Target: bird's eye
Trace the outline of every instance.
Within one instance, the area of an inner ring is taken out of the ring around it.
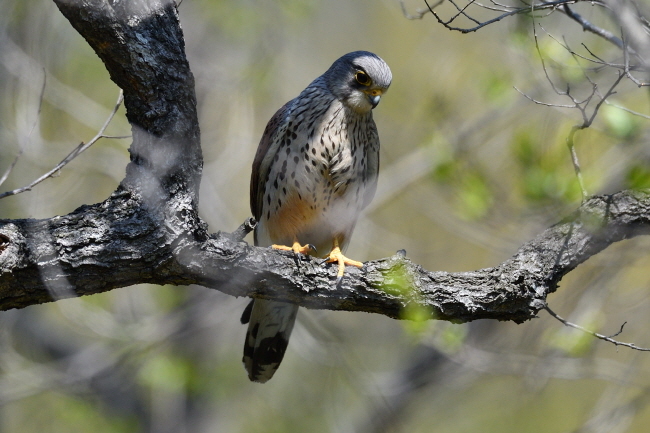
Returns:
[[[355,78],[358,83],[364,86],[368,86],[373,82],[370,78],[365,72],[361,71],[357,71],[355,74]]]

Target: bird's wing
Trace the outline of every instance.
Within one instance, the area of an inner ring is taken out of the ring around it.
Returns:
[[[244,347],[243,362],[248,373],[250,380],[264,383],[272,377],[281,362],[287,347],[289,338],[294,325],[298,306],[286,303],[256,299],[248,305],[242,316],[242,323],[249,322]],[[264,189],[272,163],[284,138],[287,123],[294,100],[288,102],[274,114],[267,124],[259,144],[253,163],[250,190],[250,206],[254,217],[259,221],[262,217],[263,207]],[[255,244],[258,245],[259,224],[255,231]]]
[[[378,133],[374,121],[371,119],[370,130],[370,135],[372,143],[368,146],[368,150],[366,156],[366,168],[363,175],[366,183],[366,186],[363,198],[363,208],[367,207],[372,200],[376,192],[380,161],[380,155],[379,150],[380,146]]]
[[[273,159],[278,150],[281,140],[276,136],[286,130],[286,120],[294,100],[291,100],[277,111],[267,124],[257,149],[255,157],[253,162],[250,189],[250,206],[254,217],[259,221],[261,217],[264,192],[264,183],[266,182],[271,165]]]

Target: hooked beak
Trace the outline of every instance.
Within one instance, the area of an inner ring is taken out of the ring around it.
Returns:
[[[372,106],[373,109],[379,104],[381,97],[383,93],[383,90],[379,89],[373,89],[366,92],[369,101]]]

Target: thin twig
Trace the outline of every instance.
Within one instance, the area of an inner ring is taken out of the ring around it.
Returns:
[[[431,5],[425,0],[425,2],[434,16],[438,21],[441,24],[450,30],[454,30],[463,33],[468,33],[476,31],[488,25],[501,20],[507,17],[521,13],[523,12],[519,9],[507,12],[490,20],[484,22],[480,22],[464,13],[464,11],[471,3],[461,10],[455,3],[451,2],[459,11],[459,12],[448,20],[444,21],[433,9]],[[475,27],[469,28],[454,27],[450,25],[460,15],[464,16],[477,24]]]
[[[608,62],[596,55],[593,51],[589,49],[585,43],[581,43],[581,44],[586,51],[595,58],[598,62],[596,62],[592,59],[590,59],[585,56],[579,56],[586,60],[591,61],[596,63],[600,63],[604,65],[609,66],[614,65],[618,67],[622,67],[622,65],[618,65]],[[578,54],[576,53],[576,55],[580,55]]]
[[[571,159],[581,192],[582,202],[586,200],[588,196],[581,170],[575,146],[575,135],[577,131],[587,128],[591,126],[599,111],[608,98],[616,93],[615,89],[626,75],[626,72],[619,72],[618,77],[603,96],[599,91],[598,84],[592,80],[588,74],[586,69],[581,67],[578,61],[578,57],[565,41],[561,42],[547,32],[545,33],[571,54],[576,63],[581,69],[584,77],[591,85],[591,91],[585,99],[579,100],[571,94],[571,89],[568,83],[566,90],[560,90],[555,84],[549,75],[544,57],[539,46],[535,17],[533,17],[533,33],[535,45],[546,79],[555,93],[559,96],[563,96],[569,98],[573,104],[557,104],[547,103],[536,100],[517,89],[522,95],[537,104],[555,107],[576,109],[580,112],[582,119],[582,123],[578,125],[574,125],[568,135],[566,141],[570,154]],[[591,113],[587,112],[595,95],[600,99],[595,105]],[[541,25],[539,26],[542,30],[546,31]]]
[[[624,71],[626,76],[634,83],[639,87],[648,86],[650,83],[642,82],[632,75],[631,72],[635,68],[630,65],[630,60],[629,56],[630,48],[629,49],[627,38],[623,35],[622,39],[625,47],[623,50],[624,60]]]
[[[593,90],[588,102],[584,106],[576,104],[577,107],[581,112],[583,116],[583,124],[573,126],[567,138],[567,143],[576,175],[581,189],[582,199],[582,203],[586,200],[588,196],[584,183],[574,144],[574,136],[577,131],[590,127],[603,104],[608,98],[616,93],[615,89],[626,74],[620,72],[618,77],[610,87],[605,95],[600,95],[596,84],[592,82]],[[593,109],[591,116],[587,116],[586,110],[590,100],[594,93],[597,93],[600,98],[600,100]],[[591,81],[585,74],[586,77]]]
[[[541,63],[546,79],[551,86],[554,92],[560,96],[565,96],[569,94],[568,86],[566,91],[562,91],[558,89],[552,79],[550,78],[544,57],[542,54],[541,49],[539,43],[537,32],[537,27],[535,24],[535,20],[534,16],[532,20],[533,26],[533,32],[535,47],[536,51]],[[540,24],[540,28],[546,32],[546,31]]]
[[[454,0],[448,0],[455,7],[458,12],[453,16],[445,21],[434,11],[432,6],[425,0],[425,3],[438,22],[450,30],[458,31],[462,33],[467,33],[474,32],[486,26],[502,20],[513,15],[524,14],[532,14],[538,11],[548,10],[549,14],[555,11],[560,6],[568,4],[574,4],[580,0],[564,0],[536,3],[532,3],[523,7],[515,7],[504,5],[500,5],[494,2],[492,3],[499,7],[492,7],[481,4],[473,0],[471,0],[463,7],[456,4]],[[484,21],[480,21],[469,15],[466,11],[472,4],[487,10],[501,12],[501,14],[491,19]],[[451,23],[461,16],[462,16],[477,24],[473,27],[457,27],[451,26]],[[596,5],[600,2],[594,2]]]
[[[579,14],[575,12],[569,7],[568,3],[564,3],[562,10],[566,13],[566,15],[583,26],[583,30],[591,32],[603,38],[611,43],[615,45],[620,49],[624,49],[624,45],[622,40],[610,32],[606,30],[596,26],[587,20]]]
[[[540,26],[546,33],[550,38],[556,42],[561,46],[575,58],[579,58],[596,64],[603,68],[607,67],[622,68],[624,65],[619,65],[614,63],[608,62],[600,58],[596,55],[583,43],[580,43],[586,51],[593,56],[596,60],[593,59],[580,54],[573,50],[566,41],[562,42],[555,37],[547,31],[540,25]],[[577,66],[584,70],[584,69],[576,60]],[[598,68],[594,68],[593,70],[598,70]],[[588,75],[586,79],[589,79]]]
[[[46,86],[46,77],[47,77],[45,69],[43,69],[43,81],[40,94],[39,99],[38,107],[35,120],[26,138],[23,142],[19,147],[19,151],[13,161],[7,169],[0,179],[0,185],[2,185],[10,175],[24,151],[31,138],[31,136],[37,125],[41,114],[44,97],[44,94]]]
[[[575,134],[578,130],[583,129],[581,126],[573,126],[566,140],[567,145],[570,153],[571,159],[581,192],[582,202],[583,203],[588,199],[588,194],[584,182],[579,162],[575,148],[574,137]]]
[[[550,102],[545,102],[535,99],[518,88],[514,86],[512,87],[523,96],[536,104],[545,106],[549,107],[562,108],[567,108],[571,109],[575,108],[575,105],[548,103]]]
[[[635,350],[642,351],[650,351],[650,348],[643,348],[631,343],[627,343],[616,340],[611,337],[617,336],[623,332],[623,328],[627,322],[623,323],[623,324],[618,332],[610,336],[606,336],[587,329],[579,325],[573,323],[561,317],[554,312],[547,306],[543,308],[553,317],[562,323],[566,326],[576,329],[593,336],[599,339],[609,342],[617,346],[622,346],[630,348]]]
[[[416,15],[412,15],[408,12],[403,0],[399,0],[400,6],[404,17],[410,20],[422,19],[426,14],[430,12],[430,9],[416,9]],[[438,6],[444,2],[444,0],[440,0],[431,7],[435,7],[434,8]]]
[[[601,107],[605,102],[608,98],[616,93],[615,89],[621,81],[625,74],[620,72],[618,77],[610,87],[605,95],[602,96],[598,95],[601,99],[596,105],[593,111],[588,123],[586,127],[590,126],[595,118]]]
[[[610,106],[624,111],[630,114],[641,117],[645,119],[650,120],[650,115],[644,114],[616,104],[612,103],[608,101],[605,101],[605,105],[606,104]]]
[[[478,25],[479,25],[483,24],[478,20],[468,15],[465,11],[471,6],[475,3],[475,0],[469,0],[467,4],[463,7],[458,6],[453,0],[449,0],[450,3],[457,9],[458,13],[449,19],[448,22],[452,22],[453,21],[460,16],[463,16]]]
[[[112,120],[121,105],[123,98],[123,92],[120,90],[117,101],[111,113],[96,135],[87,143],[82,142],[74,149],[60,162],[52,169],[35,180],[28,185],[0,194],[0,199],[27,191],[31,190],[35,186],[45,180],[55,175],[62,168],[91,146],[101,138],[127,138],[130,136],[108,136],[104,135],[104,132]]]

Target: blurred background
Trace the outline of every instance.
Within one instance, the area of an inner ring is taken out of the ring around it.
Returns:
[[[93,296],[0,313],[0,432],[466,432],[647,432],[650,416],[650,354],[617,347],[568,328],[541,311],[538,319],[522,324],[481,321],[459,325],[442,322],[397,321],[375,314],[301,310],[285,360],[273,380],[264,385],[249,383],[241,363],[245,327],[238,322],[246,302],[203,287],[163,287],[142,285]],[[315,1],[185,0],[179,6],[188,57],[195,76],[205,162],[200,201],[201,215],[213,231],[232,231],[250,215],[248,199],[250,168],[257,144],[268,119],[344,53],[361,49],[375,52],[392,67],[394,82],[374,114],[382,142],[378,195],[359,222],[347,253],[359,260],[379,259],[404,248],[412,260],[430,270],[467,271],[496,265],[514,253],[520,245],[579,207],[581,195],[565,140],[572,128],[584,121],[579,110],[533,103],[572,104],[570,99],[553,91],[540,58],[552,83],[581,102],[598,89],[586,111],[589,116],[618,73],[580,58],[593,55],[620,64],[621,52],[559,13],[537,17],[514,16],[470,34],[448,31],[429,14],[418,20],[406,19],[427,5],[418,0]],[[81,142],[91,140],[108,116],[119,94],[100,61],[49,0],[0,0],[0,175],[20,156],[0,192],[24,186],[53,167]],[[612,246],[570,273],[548,303],[559,315],[609,336],[627,323],[619,339],[650,348],[650,239],[637,238]],[[588,193],[597,194],[650,186],[649,108],[646,90],[624,79],[589,128],[574,135]],[[71,212],[80,205],[100,202],[118,186],[128,161],[129,139],[102,139],[53,177],[28,192],[0,200],[0,218],[44,218]],[[618,33],[612,20],[590,4],[575,8],[592,22]],[[121,108],[106,132],[112,136],[131,133]],[[446,19],[456,13],[448,3],[436,9]],[[472,10],[482,20],[496,15],[491,11]]]

